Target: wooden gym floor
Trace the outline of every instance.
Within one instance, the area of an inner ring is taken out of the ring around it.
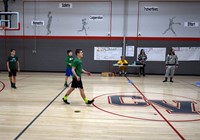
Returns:
[[[37,139],[48,140],[64,140],[68,139],[77,140],[127,140],[176,140],[180,139],[195,140],[200,140],[200,87],[195,86],[195,82],[200,81],[200,76],[174,76],[174,83],[163,83],[164,76],[147,75],[146,77],[128,76],[128,80],[126,77],[101,77],[98,73],[91,76],[83,76],[83,82],[86,95],[90,99],[95,98],[94,105],[85,105],[80,96],[79,90],[75,90],[68,99],[71,104],[67,105],[63,103],[62,98],[68,89],[64,89],[64,73],[19,73],[17,79],[17,89],[11,89],[6,72],[0,74],[0,140],[10,140],[14,139],[27,140],[33,140]]]

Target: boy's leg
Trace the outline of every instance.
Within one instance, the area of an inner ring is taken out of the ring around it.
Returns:
[[[69,87],[68,83],[67,85],[68,77],[69,76],[65,76],[65,81],[64,85],[65,87]]]
[[[120,66],[119,69],[119,75],[121,76],[123,70],[123,66]]]
[[[12,74],[11,70],[8,75],[11,86],[12,88],[13,86]]]
[[[81,96],[87,105],[88,104],[91,104],[95,101],[93,100],[88,100],[85,95],[84,90],[83,88],[79,88]]]
[[[68,96],[74,91],[74,88],[71,87],[67,92],[63,98],[63,100],[66,104],[70,104],[67,100]]]
[[[67,81],[68,79],[68,68],[66,68],[65,77],[65,81],[64,86],[67,87],[68,87]]]
[[[67,85],[68,80],[68,76],[69,78],[72,74],[72,69],[71,68],[67,68],[66,71],[65,84],[64,85],[65,87],[69,87],[68,83]]]
[[[13,88],[16,88],[16,76],[13,76]]]
[[[13,87],[13,83],[12,76],[9,76],[10,84],[11,82],[11,87]]]
[[[13,73],[13,88],[17,89],[16,88],[16,82],[17,70],[14,70]]]

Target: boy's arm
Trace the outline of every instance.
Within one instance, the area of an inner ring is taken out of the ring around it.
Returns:
[[[69,60],[67,58],[65,59],[66,65],[67,67],[69,64]]]
[[[80,79],[80,77],[76,74],[75,69],[76,67],[73,66],[72,68],[72,72],[75,77],[76,77],[77,81],[81,80]]]
[[[18,69],[19,72],[20,70],[20,66],[19,61],[17,61]]]
[[[126,64],[128,64],[128,61],[126,60],[123,62]]]
[[[120,60],[116,63],[119,65],[121,65],[121,60]]]
[[[9,63],[7,60],[7,68],[8,72],[10,72]]]
[[[91,74],[91,73],[86,71],[83,69],[82,68],[82,72],[88,75],[89,77]]]

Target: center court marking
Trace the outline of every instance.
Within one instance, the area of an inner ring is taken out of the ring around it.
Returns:
[[[124,114],[117,112],[112,111],[105,109],[94,102],[93,105],[93,106],[102,111],[110,114],[123,117],[132,119],[136,119],[148,121],[154,121],[163,122],[166,120],[160,119],[156,119],[148,118],[140,117],[132,116]],[[139,92],[118,92],[116,93],[112,93],[102,94],[98,96],[97,96],[93,99],[98,100],[96,99],[100,98],[104,96],[117,95],[125,94],[127,95],[137,93]],[[173,119],[167,121],[172,122],[191,122],[200,121],[200,118],[196,118],[197,119],[179,119],[175,120],[177,119],[173,120]],[[198,102],[200,102],[200,100],[195,100],[195,99],[182,96],[176,96],[174,97],[179,97],[188,99]],[[159,94],[157,95],[161,94],[169,96],[174,96],[174,95],[159,93],[146,93],[145,91],[145,94]],[[105,98],[108,98],[108,102],[110,105],[109,101],[109,98],[107,97]]]
[[[135,86],[135,88],[142,96],[145,101],[146,102],[154,108],[155,110],[165,121],[175,132],[182,140],[186,140],[185,139],[178,131],[164,116],[162,114],[154,105],[153,103],[149,101],[146,97],[139,89],[140,88],[137,88],[135,84],[127,77],[125,78],[131,83],[134,88]]]
[[[66,88],[66,86],[52,101],[38,114],[25,128],[13,139],[16,140],[30,127],[43,113],[56,99],[61,95]],[[71,83],[70,81],[69,86]]]

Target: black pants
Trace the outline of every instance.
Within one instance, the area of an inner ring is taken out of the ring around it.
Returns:
[[[140,74],[144,74],[142,75],[145,76],[145,70],[146,64],[140,64],[144,66],[142,67],[140,67]]]

